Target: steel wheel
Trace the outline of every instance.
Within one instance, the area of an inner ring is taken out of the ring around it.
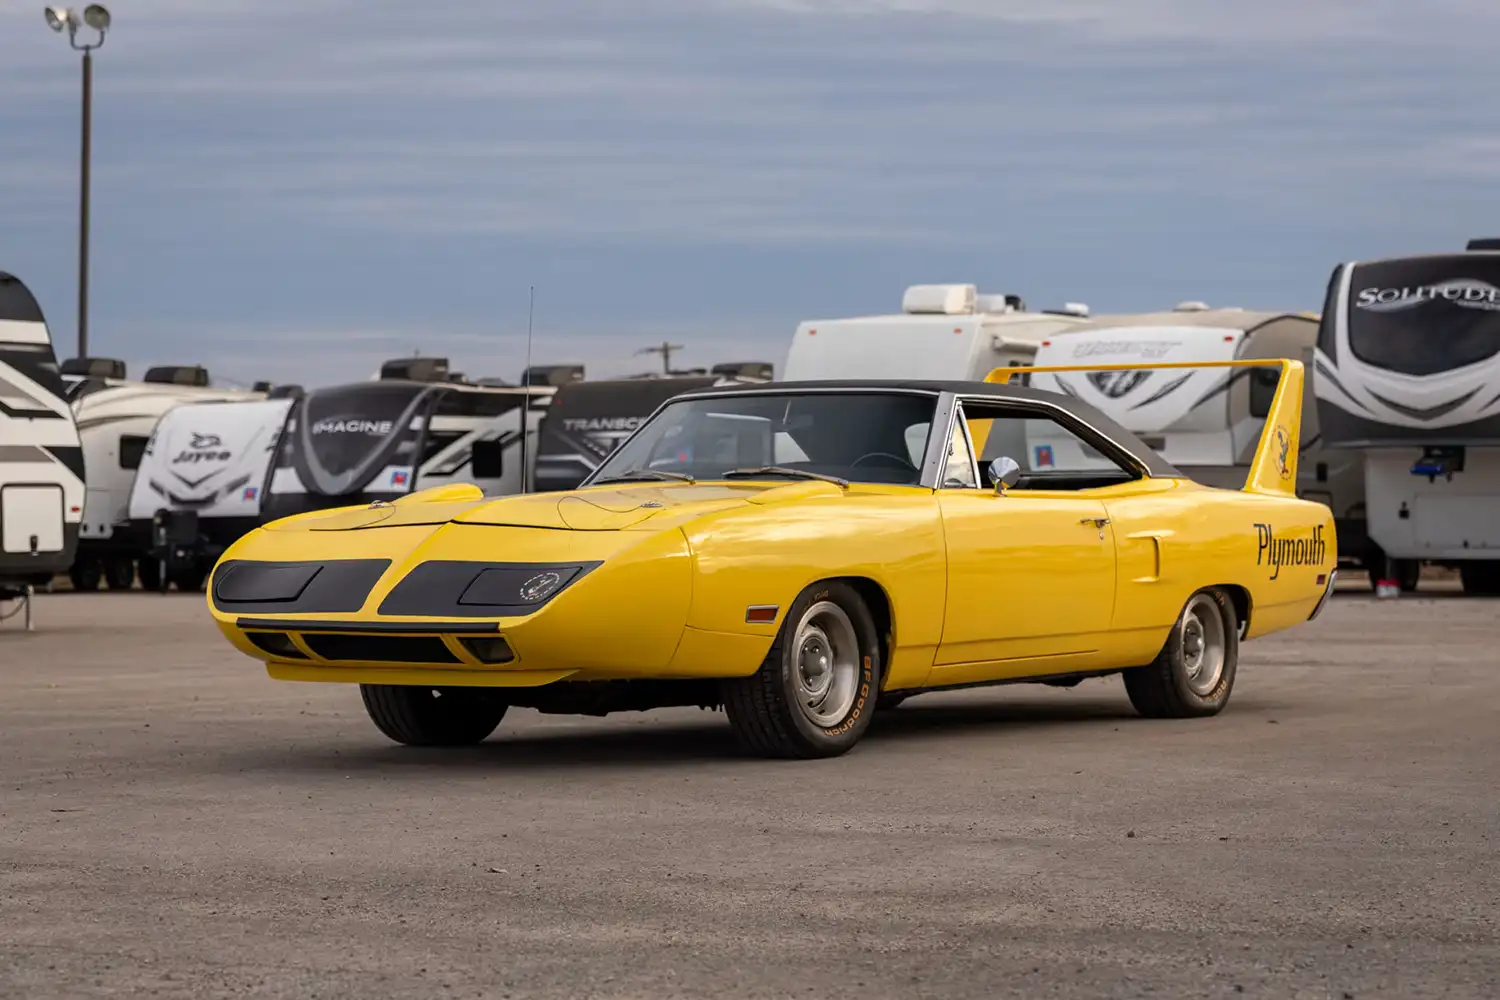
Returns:
[[[826,600],[813,604],[804,614],[798,624],[793,641],[793,679],[798,707],[809,721],[821,728],[830,728],[842,721],[853,705],[858,690],[861,671],[859,646],[854,625],[847,613],[838,605]]]
[[[1224,619],[1215,600],[1205,592],[1194,596],[1184,610],[1180,626],[1182,638],[1182,658],[1185,680],[1190,690],[1201,697],[1208,697],[1216,688],[1223,674],[1226,661],[1226,640]]]

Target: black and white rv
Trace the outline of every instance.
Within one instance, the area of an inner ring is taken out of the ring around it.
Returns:
[[[1300,450],[1298,495],[1331,507],[1338,522],[1340,556],[1358,564],[1365,556],[1361,526],[1364,480],[1358,454],[1325,449],[1319,430],[1312,384],[1312,356],[1320,319],[1313,313],[1210,306],[1190,300],[1164,312],[1094,316],[1081,326],[1043,341],[1035,357],[1035,366],[1123,365],[1136,361],[1191,364],[1282,358],[1301,360],[1306,367]],[[1175,370],[1111,370],[1073,374],[1033,373],[1030,385],[1072,395],[1107,413],[1194,480],[1212,487],[1242,489],[1280,377],[1274,368],[1203,368]],[[1026,452],[1034,467],[1087,468],[1107,460],[1082,454],[1083,443],[1040,421],[1029,429]]]
[[[667,400],[682,392],[735,381],[767,381],[756,376],[770,374],[769,364],[753,362],[733,365],[733,372],[703,375],[642,377],[565,383],[548,402],[542,421],[534,464],[534,490],[540,493],[573,489],[636,428]]]
[[[479,386],[411,377],[425,373],[397,369],[379,379],[308,391],[292,404],[264,497],[262,519],[269,520],[317,509],[395,498],[418,489],[455,482],[473,482],[489,494],[515,493],[522,487],[522,451],[534,452],[543,401],[555,391],[551,386],[531,388]]]
[[[1374,564],[1389,561],[1384,576],[1412,583],[1423,561],[1458,566],[1467,592],[1500,594],[1500,240],[1474,240],[1466,251],[1340,263],[1330,276],[1315,355],[1314,385],[1320,425],[1326,447],[1361,454],[1365,471],[1365,522]]]
[[[128,519],[131,536],[143,539],[149,553],[140,562],[142,587],[159,590],[166,583],[189,591],[201,586],[202,565],[211,565],[232,542],[262,522],[261,499],[297,390],[295,386],[272,389],[268,398],[194,403],[175,407],[161,417],[142,453],[129,494]],[[191,557],[165,559],[157,529],[170,524],[180,531],[192,528],[191,538],[173,537],[173,551],[191,552]],[[169,569],[164,578],[160,566],[165,560]]]
[[[43,586],[69,567],[74,557],[85,498],[85,464],[77,428],[42,311],[31,292],[20,279],[0,271],[0,598],[9,599],[26,594],[28,587]]]
[[[94,591],[105,581],[112,590],[129,590],[138,574],[144,587],[155,590],[160,572],[149,554],[150,536],[132,529],[127,518],[131,491],[146,445],[159,421],[178,406],[215,401],[260,399],[264,392],[212,386],[209,372],[201,366],[161,366],[150,368],[139,382],[127,379],[125,362],[112,359],[76,358],[62,362],[63,376],[70,382],[69,395],[82,442],[87,472],[87,491],[77,553],[68,573],[75,590]]]

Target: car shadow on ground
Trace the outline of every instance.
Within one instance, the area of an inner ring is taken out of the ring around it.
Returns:
[[[496,771],[525,772],[571,767],[606,768],[700,766],[706,762],[756,764],[764,761],[741,751],[722,712],[703,713],[701,720],[651,719],[651,713],[633,716],[627,724],[571,716],[564,722],[507,731],[508,719],[487,742],[472,747],[418,748],[393,745],[371,727],[352,749],[346,741],[335,748],[324,741],[293,748],[283,746],[234,753],[232,762],[219,758],[218,765],[238,769],[292,773],[410,772],[429,776],[434,769],[455,773]],[[956,749],[1030,738],[1040,732],[1062,728],[1201,725],[1205,720],[1153,721],[1139,718],[1122,694],[1113,698],[1102,692],[1090,698],[1057,702],[974,700],[957,703],[915,698],[895,710],[881,712],[854,752],[894,750],[939,739],[953,743]],[[1246,699],[1228,710],[1256,712],[1273,707]]]

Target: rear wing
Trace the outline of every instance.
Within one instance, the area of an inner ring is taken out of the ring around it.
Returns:
[[[1267,358],[1247,360],[1066,366],[1010,367],[993,369],[984,381],[994,383],[1007,383],[1015,376],[1038,372],[1085,372],[1125,370],[1280,367],[1280,377],[1243,490],[1247,492],[1296,496],[1304,378],[1304,364],[1298,360]]]

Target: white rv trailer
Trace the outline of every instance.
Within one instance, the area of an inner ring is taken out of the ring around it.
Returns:
[[[29,588],[46,584],[73,562],[85,496],[85,466],[78,430],[68,402],[44,315],[31,292],[20,279],[0,271],[0,600],[26,596]]]
[[[1359,454],[1364,458],[1367,526],[1374,559],[1387,562],[1386,577],[1413,577],[1423,561],[1458,567],[1466,592],[1500,595],[1500,240],[1473,240],[1465,251],[1340,263],[1331,274],[1315,355],[1314,383],[1319,419],[1327,447]]]
[[[128,509],[133,482],[147,443],[161,417],[178,405],[210,401],[260,399],[265,393],[211,386],[207,370],[196,366],[162,366],[149,369],[141,382],[126,379],[124,363],[108,359],[71,359],[62,365],[71,382],[69,396],[83,445],[87,477],[87,493],[77,550],[69,575],[75,590],[94,591],[106,580],[111,589],[131,589],[139,571],[144,587],[155,588],[159,571],[148,556],[149,538],[128,529]],[[94,374],[104,370],[111,372],[107,378]]]
[[[1031,374],[1032,386],[1066,393],[1089,403],[1137,434],[1170,463],[1204,485],[1229,489],[1242,489],[1279,377],[1275,368],[1199,368]],[[1285,358],[1300,360],[1310,369],[1319,320],[1316,313],[1248,310],[1234,307],[1211,308],[1201,302],[1184,302],[1164,312],[1095,316],[1072,332],[1043,341],[1034,361],[1037,366],[1127,365],[1133,361],[1194,364],[1219,361]],[[1344,559],[1359,562],[1365,554],[1362,525],[1364,476],[1356,454],[1325,450],[1319,436],[1310,373],[1305,388],[1298,495],[1331,507],[1337,520],[1340,551]],[[1027,459],[1034,467],[1089,468],[1108,460],[1083,454],[1081,441],[1070,436],[1060,439],[1048,424],[1029,426]]]
[[[128,518],[131,536],[146,539],[154,554],[141,564],[154,567],[150,579],[142,572],[142,585],[157,590],[165,582],[196,588],[197,563],[213,563],[232,542],[261,523],[261,500],[297,388],[273,389],[266,399],[199,402],[175,407],[163,415],[146,445],[130,491]],[[163,580],[155,569],[159,557],[153,535],[163,512],[193,512],[198,542],[193,560],[176,559],[175,579]]]
[[[1042,340],[1082,325],[1089,311],[1083,304],[1069,304],[1059,311],[1030,312],[1018,295],[981,295],[974,284],[912,285],[904,293],[901,314],[804,321],[796,328],[781,377],[789,381],[853,378],[982,379],[996,367],[1030,365]]]

